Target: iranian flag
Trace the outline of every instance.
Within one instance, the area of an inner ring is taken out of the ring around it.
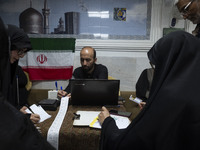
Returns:
[[[72,77],[73,67],[74,58],[75,46],[75,39],[73,38],[30,38],[33,49],[27,53],[24,57],[20,59],[19,64],[23,69],[25,71],[29,73],[30,80],[62,80],[69,79]]]

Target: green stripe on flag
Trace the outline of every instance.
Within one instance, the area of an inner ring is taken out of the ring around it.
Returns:
[[[73,52],[75,52],[75,39],[73,38],[30,38],[33,49],[34,50],[69,50]]]

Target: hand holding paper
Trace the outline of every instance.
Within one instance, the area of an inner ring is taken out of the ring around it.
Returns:
[[[34,113],[39,115],[40,116],[40,120],[39,123],[44,121],[45,120],[51,117],[47,112],[46,114],[46,112],[40,105],[38,106],[34,104],[30,106],[30,108]],[[28,109],[26,109],[27,114],[28,113],[33,113]]]

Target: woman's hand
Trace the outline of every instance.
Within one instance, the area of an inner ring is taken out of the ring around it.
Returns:
[[[39,122],[40,118],[41,117],[37,114],[31,114],[30,117],[30,119],[34,124]],[[20,109],[20,112],[24,113],[22,114],[27,114],[27,112],[25,111],[27,108],[28,107],[24,106]]]
[[[24,113],[22,114],[27,114],[27,112],[25,111],[27,108],[28,107],[24,106],[20,109],[20,112]]]
[[[108,110],[107,111],[106,106],[105,108],[103,105],[102,110],[98,116],[99,121],[101,125],[102,125],[105,119],[110,116],[110,114]]]
[[[139,104],[140,110],[142,110],[146,104],[146,102],[140,102]]]
[[[31,114],[30,118],[33,123],[35,124],[39,122],[40,120],[40,116],[37,114]]]

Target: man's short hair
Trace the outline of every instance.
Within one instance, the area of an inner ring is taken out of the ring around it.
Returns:
[[[85,48],[89,48],[93,49],[93,55],[94,53],[93,57],[95,60],[96,56],[96,51],[93,47],[89,46],[85,46],[81,49],[83,50]]]

